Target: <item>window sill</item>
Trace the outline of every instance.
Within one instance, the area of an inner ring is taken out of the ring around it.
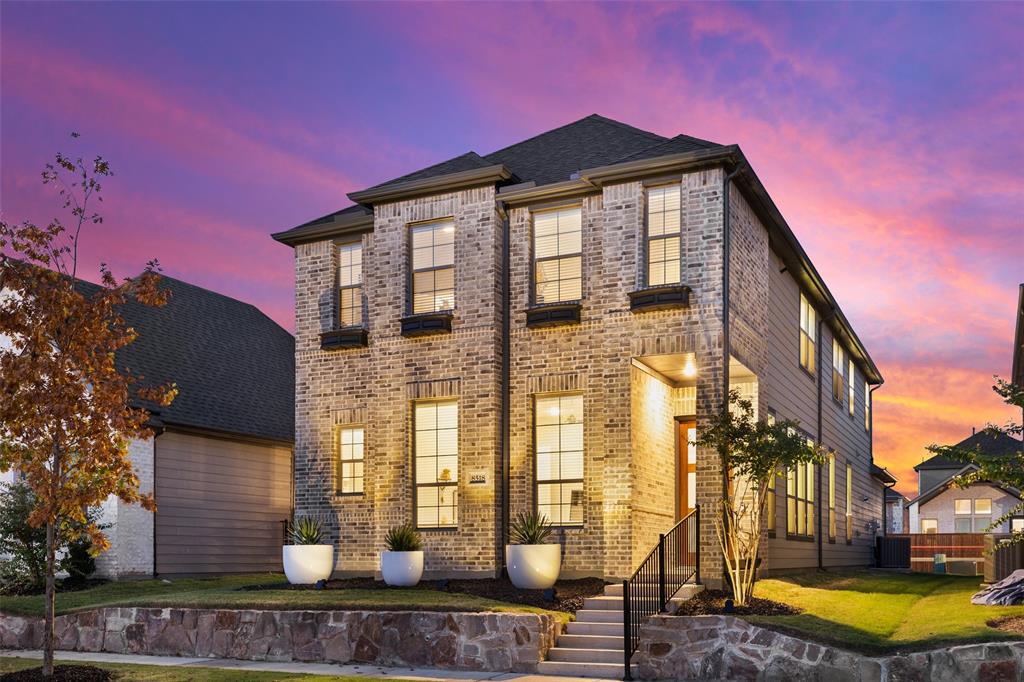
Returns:
[[[635,312],[685,308],[689,307],[689,301],[690,287],[683,285],[649,287],[627,293],[630,299],[630,310]]]
[[[321,350],[334,350],[368,347],[368,332],[365,328],[359,327],[349,327],[325,332],[320,335],[320,346]]]
[[[541,328],[580,324],[582,303],[578,302],[564,302],[531,306],[526,312],[526,327],[531,328]]]
[[[440,312],[413,314],[400,319],[402,337],[414,337],[437,334],[447,334],[452,332],[453,311],[442,311]]]
[[[816,537],[812,536],[792,534],[786,533],[786,539],[791,541],[810,542],[814,542]]]
[[[364,496],[366,492],[350,492],[334,491],[334,498],[359,498]]]
[[[813,382],[817,378],[815,373],[811,371],[806,367],[798,362],[798,365],[807,378],[811,379]]]

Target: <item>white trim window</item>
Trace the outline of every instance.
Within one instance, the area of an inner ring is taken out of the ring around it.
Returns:
[[[851,463],[847,460],[846,467],[846,540],[847,544],[851,544],[853,540],[854,534],[853,504],[853,468]]]
[[[646,258],[647,262],[646,285],[652,287],[677,284],[681,282],[681,184],[664,185],[647,189],[646,226]]]
[[[800,299],[799,364],[813,375],[816,370],[816,333],[817,315],[815,310],[802,293]]]
[[[360,425],[343,426],[338,429],[338,451],[339,457],[338,480],[338,492],[342,494],[359,494],[364,492],[364,427]]]
[[[576,301],[582,299],[582,213],[580,207],[576,207],[534,213],[533,217],[534,303],[543,304]]]
[[[340,327],[355,327],[363,324],[363,295],[362,242],[353,242],[338,245],[338,318]]]
[[[937,534],[938,523],[936,518],[922,518],[920,521],[920,532],[923,534]]]
[[[855,413],[855,365],[853,359],[848,359],[848,411],[851,418]]]
[[[815,468],[813,463],[800,463],[795,467],[787,470],[787,535],[793,536],[814,537],[814,494]]]
[[[411,249],[411,310],[412,314],[440,312],[453,310],[455,306],[455,267],[454,262],[455,224],[452,218],[428,223],[417,224],[410,227]]]
[[[458,400],[453,400],[414,402],[414,447],[416,524],[421,528],[455,528],[458,524],[459,430],[458,425]]]
[[[539,513],[546,516],[550,523],[557,526],[581,525],[583,521],[584,446],[583,394],[537,395],[534,402],[534,435],[536,458],[536,506]]]

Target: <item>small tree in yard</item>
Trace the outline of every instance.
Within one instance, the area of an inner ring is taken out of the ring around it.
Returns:
[[[1021,443],[1014,452],[998,455],[984,453],[979,445],[974,448],[962,448],[955,445],[930,445],[927,450],[961,463],[974,465],[978,468],[956,478],[956,484],[963,488],[979,482],[992,482],[1020,490],[1024,489],[1024,444],[1019,440],[1024,432],[1024,424],[1009,421],[1005,426],[989,425],[981,433],[990,437],[1009,436]],[[1024,412],[1024,387],[1009,383],[996,377],[996,385],[992,388],[1007,404]],[[1008,522],[1011,518],[1024,515],[1024,502],[1006,511],[991,523],[990,529]],[[998,544],[1002,546],[1024,542],[1024,531],[1018,531]]]
[[[722,471],[729,475],[718,514],[714,515],[715,527],[734,601],[737,606],[745,606],[752,595],[758,564],[762,524],[770,486],[790,468],[809,463],[820,464],[824,459],[823,453],[798,431],[798,422],[783,420],[775,422],[754,419],[752,402],[731,391],[729,395],[729,407],[719,411],[697,439],[697,446],[712,448],[719,453]]]
[[[105,265],[100,266],[102,284],[95,293],[84,294],[76,279],[79,241],[84,226],[103,222],[89,203],[100,198],[101,180],[112,173],[107,162],[99,156],[88,162],[58,154],[42,173],[43,184],[56,186],[64,207],[73,217],[70,231],[56,218],[43,228],[29,222],[14,224],[0,221],[0,342],[0,385],[0,471],[17,470],[36,500],[29,516],[30,525],[46,528],[46,620],[43,675],[53,675],[56,548],[87,535],[96,554],[110,545],[87,511],[112,495],[153,510],[152,496],[141,494],[128,454],[129,440],[150,435],[146,425],[148,413],[140,404],[168,405],[176,393],[173,386],[144,386],[143,378],[117,368],[114,354],[137,336],[118,314],[118,307],[130,298],[146,305],[164,305],[166,298],[158,289],[157,263],[151,261],[139,277],[118,283]]]

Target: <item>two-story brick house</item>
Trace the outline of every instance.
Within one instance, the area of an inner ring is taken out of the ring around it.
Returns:
[[[680,135],[669,139],[594,115],[484,156],[471,153],[350,195],[356,205],[273,236],[295,250],[296,312],[295,511],[329,515],[339,573],[372,574],[388,527],[412,520],[425,536],[427,574],[491,576],[501,571],[509,516],[536,507],[556,523],[564,549],[563,574],[620,578],[630,573],[663,531],[696,505],[713,510],[724,486],[717,453],[687,444],[733,388],[753,398],[760,416],[798,419],[807,435],[833,452],[826,467],[806,467],[778,480],[765,533],[768,570],[868,564],[883,507],[881,484],[872,477],[870,392],[883,378],[739,148]],[[705,577],[712,583],[721,573],[712,523],[706,517],[700,528]]]

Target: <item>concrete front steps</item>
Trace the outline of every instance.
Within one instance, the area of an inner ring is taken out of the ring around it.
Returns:
[[[556,647],[549,650],[547,660],[540,662],[537,669],[538,674],[611,679],[622,679],[624,675],[623,611],[622,584],[605,585],[604,595],[585,599],[584,608],[576,612],[576,620],[568,624],[566,633],[559,636]],[[700,585],[686,584],[672,600],[684,601],[704,588]]]

